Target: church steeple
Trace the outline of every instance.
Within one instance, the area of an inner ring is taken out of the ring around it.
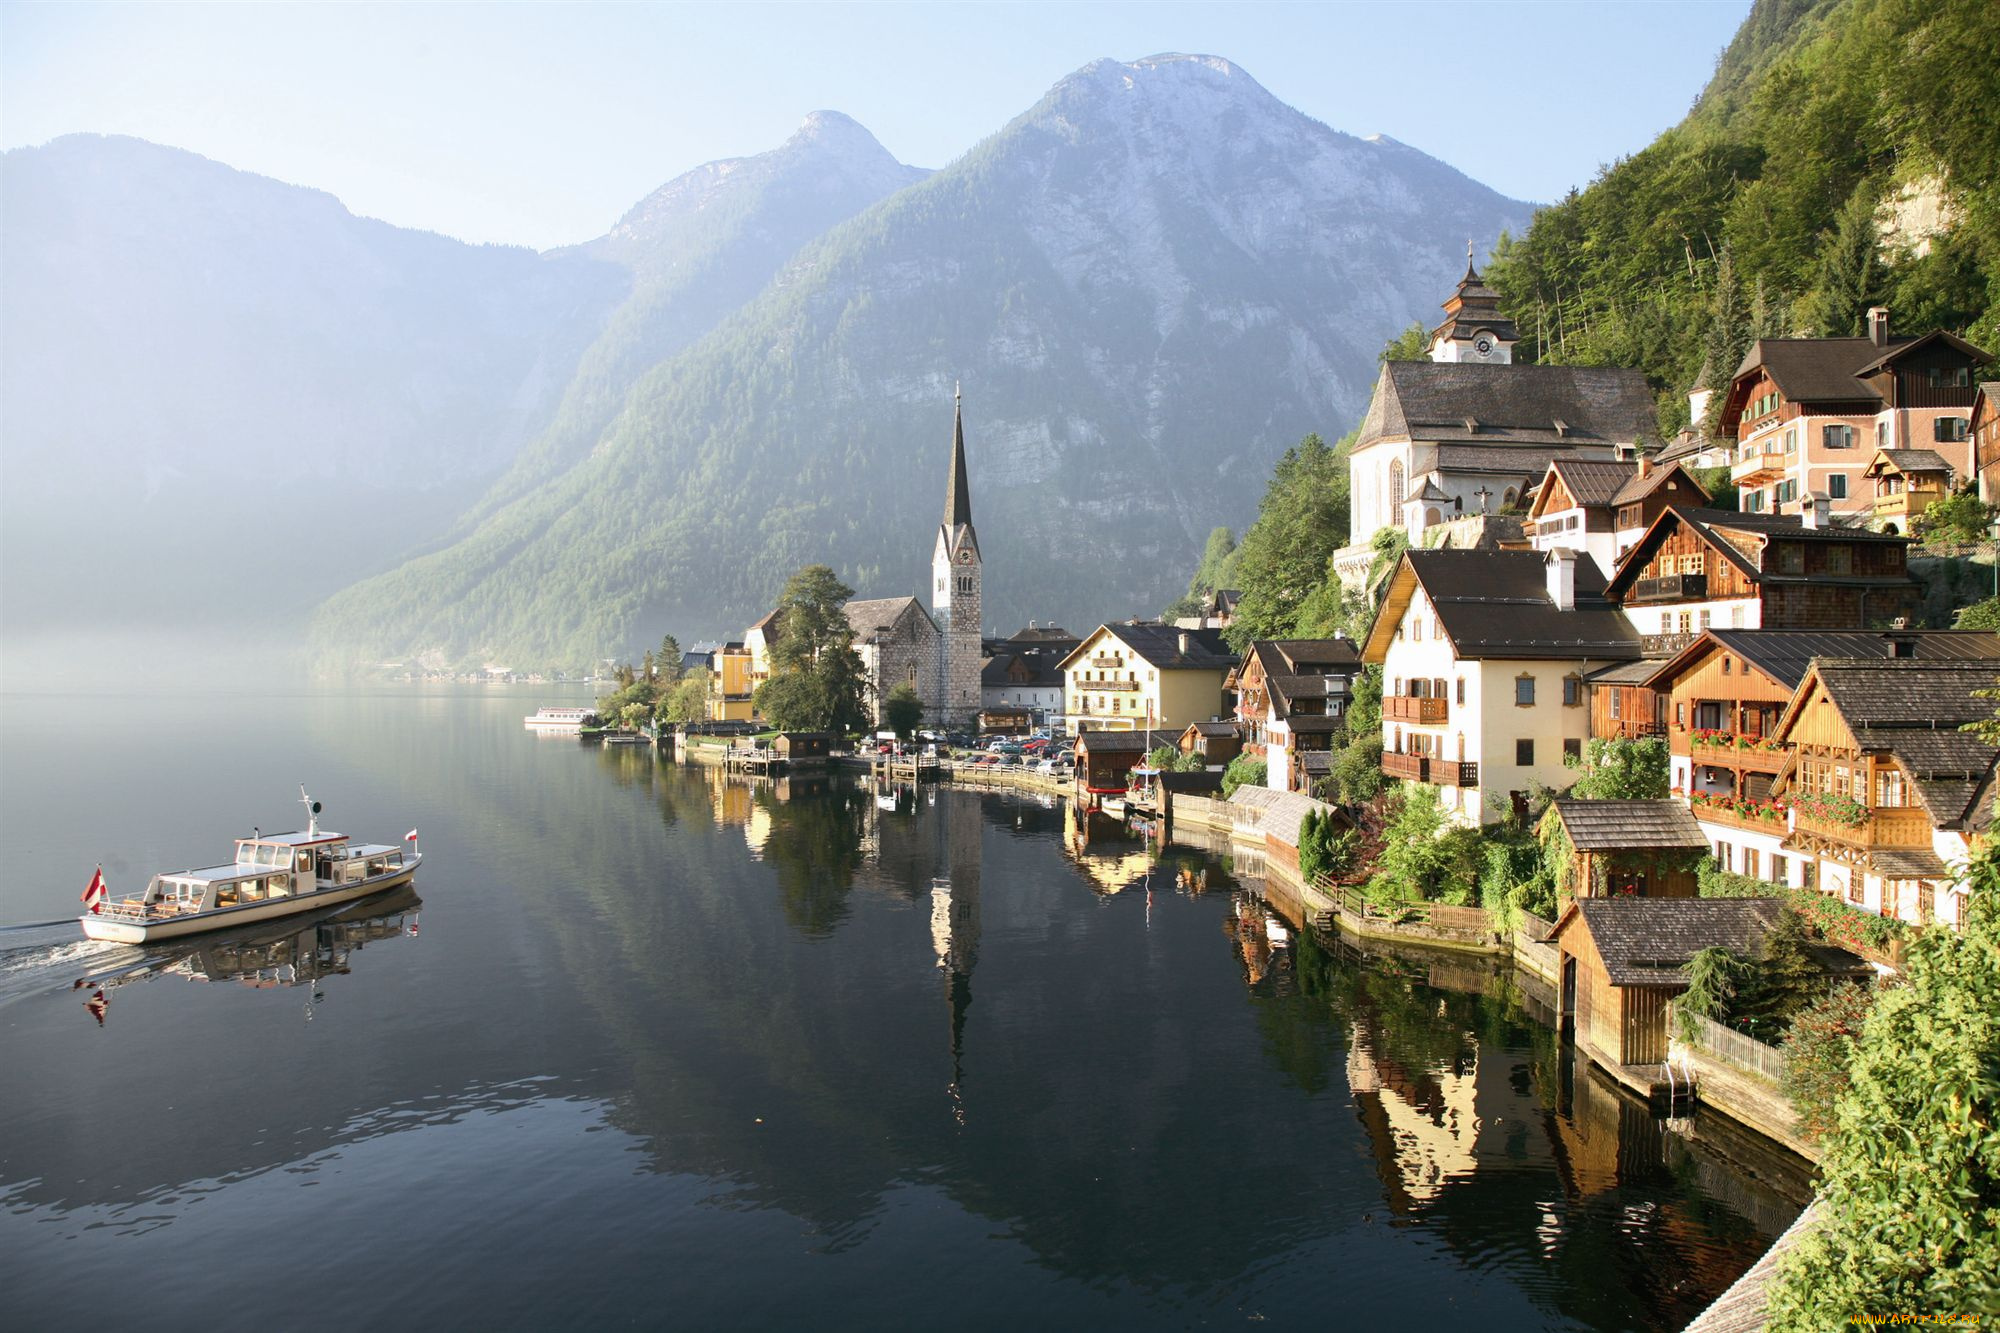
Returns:
[[[968,531],[973,523],[966,466],[961,391],[955,385],[954,402],[955,406],[954,437],[949,472],[944,527],[950,532],[964,526]]]
[[[1467,268],[1451,296],[1442,304],[1447,318],[1431,335],[1430,355],[1433,362],[1479,362],[1493,364],[1511,364],[1511,348],[1520,338],[1514,322],[1499,309],[1500,294],[1486,285],[1473,264],[1473,244],[1467,241]]]

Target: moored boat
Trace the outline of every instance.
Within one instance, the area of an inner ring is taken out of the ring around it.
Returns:
[[[597,720],[594,710],[589,708],[544,706],[524,719],[525,727],[530,730],[559,733],[578,733],[587,726],[595,724]]]
[[[413,829],[405,839],[410,847],[355,842],[346,835],[318,829],[319,805],[300,791],[309,816],[306,830],[237,839],[232,863],[153,875],[143,894],[114,900],[101,893],[101,872],[85,895],[92,909],[79,919],[88,938],[130,943],[145,943],[306,912],[359,899],[409,882],[423,859]]]

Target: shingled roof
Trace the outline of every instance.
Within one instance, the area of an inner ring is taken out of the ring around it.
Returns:
[[[1638,370],[1602,367],[1432,362],[1385,362],[1356,444],[1357,450],[1383,438],[1476,443],[1521,443],[1555,447],[1657,442],[1656,404],[1643,376]],[[1546,458],[1532,470],[1539,473],[1546,467]]]
[[[1543,553],[1445,549],[1407,551],[1395,577],[1400,580],[1406,567],[1428,599],[1459,659],[1639,658],[1641,636],[1619,609],[1604,599],[1604,579],[1592,560],[1575,560],[1573,608],[1561,611],[1550,598]],[[1368,639],[1371,652],[1391,613],[1391,601],[1386,600]]]
[[[1572,845],[1580,852],[1619,851],[1629,849],[1686,849],[1706,851],[1710,843],[1686,806],[1672,800],[1595,800],[1560,798],[1551,803],[1555,818],[1561,822]]]
[[[1984,631],[1840,631],[1773,629],[1712,629],[1707,632],[1708,645],[1699,639],[1658,669],[1656,678],[1677,674],[1716,646],[1726,649],[1787,688],[1795,689],[1804,679],[1814,658],[1889,659],[1899,649],[1922,661],[1994,662],[1996,674],[2000,674],[2000,634]]]
[[[1678,526],[1688,528],[1704,538],[1709,547],[1741,571],[1752,584],[1773,578],[1804,582],[1805,575],[1782,575],[1760,566],[1750,553],[1771,540],[1865,544],[1897,543],[1907,548],[1909,538],[1844,526],[1808,529],[1797,514],[1747,513],[1673,504],[1660,512],[1639,539],[1620,556],[1617,568],[1608,585],[1609,596],[1621,600],[1647,568],[1660,543]],[[1842,583],[1910,583],[1908,576],[1854,575],[1838,578]],[[1813,576],[1813,581],[1826,582],[1826,576]]]
[[[1617,460],[1557,458],[1550,465],[1576,505],[1582,507],[1611,505],[1623,487],[1636,476],[1637,464]]]
[[[1939,827],[1956,828],[1984,822],[1987,804],[1978,798],[1991,779],[2000,749],[1962,726],[1992,717],[1991,701],[1976,692],[1993,688],[1997,672],[1994,664],[1914,659],[1887,660],[1819,659],[1812,665],[1819,684],[1862,749],[1889,753],[1911,778],[1921,802]],[[1778,735],[1784,736],[1808,691],[1802,691],[1781,719]]]
[[[851,600],[845,604],[844,611],[857,643],[865,643],[892,629],[910,609],[914,609],[917,615],[929,617],[915,597],[905,596],[879,599]]]
[[[1880,465],[1885,460],[1898,472],[1903,474],[1918,473],[1953,472],[1953,466],[1933,449],[1879,449],[1864,475],[1880,475]]]
[[[1785,907],[1776,899],[1671,899],[1636,897],[1580,898],[1557,928],[1556,936],[1572,926],[1571,915],[1579,916],[1586,925],[1613,986],[1682,989],[1688,982],[1686,964],[1704,948],[1723,947],[1745,956],[1755,956]]]
[[[1238,659],[1228,648],[1219,629],[1182,629],[1154,622],[1105,624],[1100,629],[1116,638],[1150,666],[1160,670],[1189,669],[1231,669]],[[1064,657],[1061,666],[1065,669],[1096,637],[1094,633],[1081,642]]]

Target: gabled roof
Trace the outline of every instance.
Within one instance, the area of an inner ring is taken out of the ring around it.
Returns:
[[[1768,374],[1786,400],[1797,403],[1835,401],[1880,401],[1880,394],[1857,378],[1862,369],[1880,356],[1884,350],[1867,337],[1799,339],[1769,338],[1755,340],[1731,378],[1734,383],[1760,371]],[[1914,340],[1907,338],[1890,338],[1888,348],[1894,351]]]
[[[1887,366],[1935,343],[1940,343],[1964,355],[1975,364],[1982,365],[1992,361],[1992,355],[1947,330],[1938,329],[1913,338],[1891,339],[1889,348],[1862,366],[1858,373],[1865,375]]]
[[[1564,489],[1577,507],[1602,507],[1611,505],[1620,489],[1636,475],[1637,464],[1617,460],[1558,458],[1549,463],[1549,472],[1560,480]],[[1551,494],[1545,479],[1536,508],[1541,509],[1541,500]]]
[[[1549,596],[1544,554],[1535,551],[1407,550],[1394,573],[1363,650],[1363,661],[1381,662],[1416,589],[1421,588],[1459,659],[1637,658],[1640,654],[1639,633],[1619,609],[1604,599],[1604,581],[1593,561],[1574,558],[1574,607],[1559,611]]]
[[[1239,735],[1236,722],[1225,720],[1191,722],[1185,730],[1194,732],[1198,735],[1207,738],[1230,738]]]
[[[1061,687],[1065,680],[1059,668],[1059,658],[1053,653],[1003,653],[988,658],[982,663],[981,680],[982,686],[1032,688]]]
[[[1018,631],[1006,641],[1012,643],[1057,643],[1074,644],[1079,641],[1077,636],[1064,628],[1053,626],[1032,626]]]
[[[1244,654],[1246,663],[1254,660],[1267,678],[1335,674],[1351,677],[1360,664],[1359,645],[1350,638],[1330,639],[1252,640]]]
[[[844,611],[857,643],[863,643],[892,630],[910,611],[923,618],[935,634],[937,628],[916,598],[906,596],[893,598],[851,600],[845,604]]]
[[[1979,697],[1979,691],[1992,689],[2000,672],[1992,662],[1908,659],[1885,660],[1826,658],[1815,660],[1774,731],[1775,738],[1786,740],[1809,703],[1818,696],[1830,701],[1861,750],[1889,753],[1912,780],[1920,799],[1938,827],[1963,827],[1984,819],[1984,802],[1977,799],[1992,777],[2000,749],[1962,726],[1992,718],[1992,700]]]
[[[1678,462],[1656,461],[1642,476],[1635,470],[1630,478],[1612,498],[1611,504],[1619,506],[1637,503],[1670,482],[1677,489],[1684,484],[1689,490],[1689,496],[1684,502],[1697,507],[1707,506],[1712,498],[1699,482]]]
[[[1687,986],[1686,964],[1705,947],[1722,947],[1750,957],[1760,953],[1763,940],[1786,908],[1776,899],[1678,899],[1629,897],[1575,899],[1549,937],[1554,940],[1581,921],[1588,930],[1612,986],[1679,989]]]
[[[1728,651],[1787,689],[1797,689],[1815,658],[1890,659],[1899,643],[1918,660],[1992,662],[2000,673],[2000,633],[1981,631],[1835,631],[1804,629],[1710,629],[1674,656],[1658,666],[1647,683],[1660,689],[1714,651]]]
[[[1561,823],[1570,842],[1579,852],[1670,849],[1708,850],[1708,839],[1686,806],[1674,800],[1595,800],[1559,798],[1551,803],[1552,816]]]
[[[1883,475],[1885,462],[1896,472],[1904,474],[1921,473],[1949,473],[1954,471],[1953,466],[1933,449],[1906,449],[1902,450],[1878,449],[1864,475],[1869,476]]]
[[[1075,738],[1075,749],[1103,753],[1143,753],[1169,741],[1175,733],[1162,731],[1126,730],[1099,730],[1092,729],[1078,732]]]
[[[1103,625],[1083,640],[1062,659],[1060,669],[1066,670],[1101,634],[1115,637],[1147,665],[1160,670],[1228,670],[1236,664],[1237,658],[1225,645],[1220,629],[1182,629],[1153,622]]]
[[[1798,515],[1751,513],[1674,505],[1662,510],[1638,540],[1619,559],[1617,569],[1608,583],[1607,596],[1622,600],[1665,536],[1679,526],[1687,526],[1703,538],[1705,544],[1741,571],[1754,584],[1771,575],[1745,553],[1744,546],[1756,548],[1772,539],[1859,544],[1899,543],[1907,548],[1909,538],[1847,527],[1806,528]],[[1878,582],[1889,581],[1891,576],[1856,575],[1847,577]]]
[[[1355,448],[1360,449],[1382,438],[1503,444],[1536,444],[1553,447],[1657,441],[1654,397],[1640,372],[1623,368],[1436,362],[1385,362]],[[1532,470],[1540,474],[1547,459]]]

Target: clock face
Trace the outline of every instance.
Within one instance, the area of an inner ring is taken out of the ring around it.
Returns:
[[[1491,354],[1494,346],[1492,338],[1483,335],[1474,340],[1474,348],[1477,354],[1483,357]]]
[[[974,556],[968,548],[967,550],[962,550],[958,558],[961,564],[971,564]]]

